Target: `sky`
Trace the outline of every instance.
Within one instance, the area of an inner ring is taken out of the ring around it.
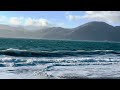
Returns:
[[[0,24],[15,25],[26,26],[30,26],[28,25],[32,26],[45,27],[49,27],[54,26],[68,28],[73,28],[88,22],[93,21],[101,21],[105,22],[114,26],[116,26],[120,25],[120,11],[0,11]]]

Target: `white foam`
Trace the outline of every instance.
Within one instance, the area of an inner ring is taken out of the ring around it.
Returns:
[[[79,77],[88,78],[92,78],[109,77],[120,77],[120,56],[112,55],[112,54],[110,55],[103,55],[87,57],[69,57],[51,58],[44,58],[26,57],[20,57],[4,56],[0,56],[0,61],[3,61],[1,62],[7,66],[5,67],[0,67],[0,78],[9,79],[29,79],[37,79],[42,78],[40,79],[47,78],[67,78],[76,77],[81,78]],[[32,63],[35,61],[52,61],[52,63],[40,64],[39,63],[34,66],[30,66],[14,67],[14,64],[16,63],[27,64]],[[25,61],[25,62],[14,62],[14,60],[18,60]],[[89,60],[94,60],[97,62],[89,62]],[[83,60],[88,60],[88,62],[84,62],[85,61]],[[105,61],[101,62],[99,62],[103,60]],[[7,61],[11,61],[12,62],[7,62]],[[80,61],[84,61],[82,62]]]

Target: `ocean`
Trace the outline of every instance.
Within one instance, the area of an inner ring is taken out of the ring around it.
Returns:
[[[112,42],[98,42],[82,41],[52,40],[31,39],[26,39],[4,38],[0,38],[0,79],[92,79],[115,78],[120,79],[120,43]]]

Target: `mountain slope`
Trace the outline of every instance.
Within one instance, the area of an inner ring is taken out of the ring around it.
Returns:
[[[99,41],[103,40],[101,41],[106,40],[110,40],[112,36],[113,39],[114,37],[114,33],[113,35],[114,29],[114,27],[106,23],[102,22],[90,22],[88,23],[87,23],[76,28],[75,27],[73,31],[68,37],[68,38],[78,40],[101,40]]]
[[[44,28],[36,30],[27,30],[23,27],[15,27],[7,25],[0,25],[0,37],[4,37],[17,38],[31,38],[48,39],[61,39],[78,40],[86,40],[103,41],[120,41],[120,26],[115,26],[115,27],[104,22],[100,22],[94,21],[93,22],[89,22],[85,24],[84,24],[72,29],[68,29],[59,27],[56,27]]]

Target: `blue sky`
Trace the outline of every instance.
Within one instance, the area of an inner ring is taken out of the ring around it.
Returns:
[[[76,27],[87,22],[92,21],[103,21],[113,25],[119,25],[120,21],[120,15],[119,11],[107,11],[109,12],[105,11],[0,11],[0,24],[4,24],[19,25],[30,25],[47,26],[58,26],[70,28]]]

